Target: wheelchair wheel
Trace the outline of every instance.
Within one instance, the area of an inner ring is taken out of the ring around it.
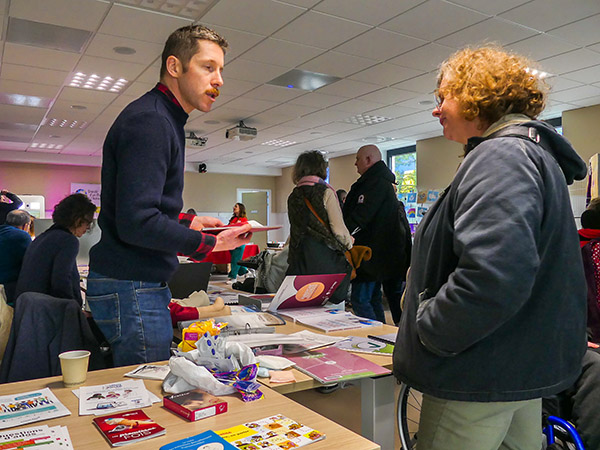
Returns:
[[[422,397],[420,392],[413,390],[402,382],[398,397],[397,408],[397,423],[402,449],[407,450],[413,450],[417,449],[417,430],[418,432]]]
[[[553,416],[546,416],[544,422],[544,426],[543,431],[546,437],[547,449],[550,450],[554,449],[577,450],[585,450],[581,439],[578,433],[573,426],[566,420]]]

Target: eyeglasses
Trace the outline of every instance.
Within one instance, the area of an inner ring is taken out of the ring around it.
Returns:
[[[434,102],[435,100],[436,109],[440,109],[444,101],[444,96],[441,94],[440,93],[438,89],[437,88],[434,92]]]

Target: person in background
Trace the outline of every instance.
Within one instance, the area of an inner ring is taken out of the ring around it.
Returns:
[[[292,179],[296,186],[288,198],[288,213],[290,224],[290,237],[287,275],[303,275],[347,273],[345,278],[329,300],[334,303],[339,303],[347,298],[351,268],[343,253],[352,247],[354,241],[344,223],[335,190],[325,181],[328,163],[321,152],[315,150],[302,153],[298,158],[293,169]]]
[[[428,212],[416,231],[403,309],[393,356],[393,373],[401,381],[423,393],[418,442],[419,448],[453,450],[489,450],[501,448],[539,449],[541,432],[541,398],[560,392],[575,382],[581,371],[581,361],[586,349],[586,320],[585,279],[567,184],[586,178],[587,166],[567,140],[549,125],[534,119],[543,111],[547,96],[546,84],[536,74],[536,64],[526,58],[494,46],[461,49],[441,64],[436,92],[437,105],[432,115],[439,119],[445,138],[465,145],[465,156],[451,183]]]
[[[96,207],[85,194],[77,193],[66,197],[56,205],[52,215],[53,225],[33,241],[26,251],[17,284],[15,299],[23,292],[37,292],[65,299],[75,299],[81,306],[82,300],[80,285],[80,278],[77,266],[76,259],[79,249],[79,238],[91,228]]]
[[[344,204],[343,213],[345,223],[355,239],[355,244],[370,247],[372,251],[371,259],[362,263],[352,284],[351,304],[355,314],[359,316],[377,320],[386,323],[382,300],[382,286],[388,302],[394,323],[398,322],[401,314],[400,303],[402,291],[402,284],[405,279],[410,251],[410,231],[406,220],[401,220],[404,214],[395,192],[395,175],[390,171],[382,160],[380,151],[376,145],[366,145],[358,149],[355,165],[360,176],[352,186]]]
[[[159,83],[150,91],[127,106],[111,126],[103,146],[101,209],[98,222],[102,232],[100,240],[90,251],[90,268],[87,287],[87,298],[94,320],[111,345],[115,367],[169,359],[173,333],[168,305],[172,297],[167,284],[178,267],[177,253],[196,255],[199,260],[212,251],[229,250],[248,243],[251,237],[249,225],[232,228],[214,236],[200,232],[203,227],[224,226],[217,218],[187,215],[191,228],[178,223],[187,214],[181,214],[185,161],[185,125],[192,110],[208,112],[219,95],[219,89],[223,84],[222,73],[227,42],[215,32],[201,25],[189,25],[174,31],[168,38],[162,53]]]
[[[346,191],[343,189],[338,189],[336,192],[337,197],[340,205],[340,209],[343,210],[343,206],[345,202],[347,195],[347,191]]]
[[[5,189],[0,191],[0,225],[5,224],[7,214],[11,211],[18,209],[23,205],[22,201],[16,194],[12,193]]]
[[[238,276],[242,276],[249,272],[246,267],[237,264],[243,257],[245,246],[245,244],[230,251],[231,255],[231,268],[228,274],[228,284],[232,284],[236,281]],[[241,203],[236,203],[233,208],[233,214],[228,223],[229,226],[236,226],[248,223],[245,205]]]
[[[13,210],[7,214],[5,225],[0,225],[0,284],[4,285],[8,305],[13,306],[14,304],[16,286],[25,253],[31,242],[31,237],[29,234],[29,228],[32,218],[26,211],[20,210]]]
[[[189,208],[186,213],[191,215],[196,216],[197,214],[194,208]]]

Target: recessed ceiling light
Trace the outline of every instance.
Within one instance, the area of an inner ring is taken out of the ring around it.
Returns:
[[[76,105],[70,105],[71,110],[72,109],[79,110],[86,110],[87,108],[87,106],[82,105],[78,105],[74,104]]]
[[[428,106],[434,104],[434,101],[432,100],[421,100],[423,101],[419,101],[418,104],[424,106]]]
[[[317,135],[322,134],[322,132],[314,131],[309,133],[312,135]]]
[[[390,141],[396,139],[392,137],[374,136],[369,136],[371,137],[366,137],[361,140],[366,143],[370,143],[374,144],[379,143]]]
[[[113,48],[113,51],[118,54],[127,55],[131,55],[136,53],[136,50],[130,47],[122,46],[118,46]]]
[[[290,88],[295,88],[310,91],[318,89],[322,87],[340,80],[341,78],[326,74],[319,73],[296,69],[294,69],[266,83],[268,84]]]
[[[298,142],[294,141],[290,141],[275,139],[268,141],[261,144],[262,145],[274,146],[279,147],[284,147],[296,144]]]
[[[92,34],[90,31],[45,23],[26,20],[13,17],[9,17],[6,41],[13,43],[37,47],[48,48],[65,52],[80,53]]]
[[[380,116],[376,116],[365,114],[358,114],[342,120],[344,122],[364,126],[370,125],[387,121],[391,120],[392,118]]]
[[[43,97],[33,96],[18,94],[0,93],[0,104],[3,104],[19,106],[24,106],[40,108],[48,108],[52,100],[48,98]]]
[[[96,74],[87,75],[77,71],[72,77],[68,84],[71,87],[100,90],[103,91],[118,92],[129,82],[121,77],[116,81],[112,76],[106,76],[102,77]]]

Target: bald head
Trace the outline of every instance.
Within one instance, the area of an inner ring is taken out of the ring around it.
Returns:
[[[356,157],[355,165],[357,168],[357,172],[362,176],[369,168],[382,159],[381,153],[377,146],[373,145],[366,145],[359,148]]]
[[[29,213],[23,210],[14,210],[7,213],[5,224],[21,229],[28,232],[29,225],[31,221],[31,217]]]

